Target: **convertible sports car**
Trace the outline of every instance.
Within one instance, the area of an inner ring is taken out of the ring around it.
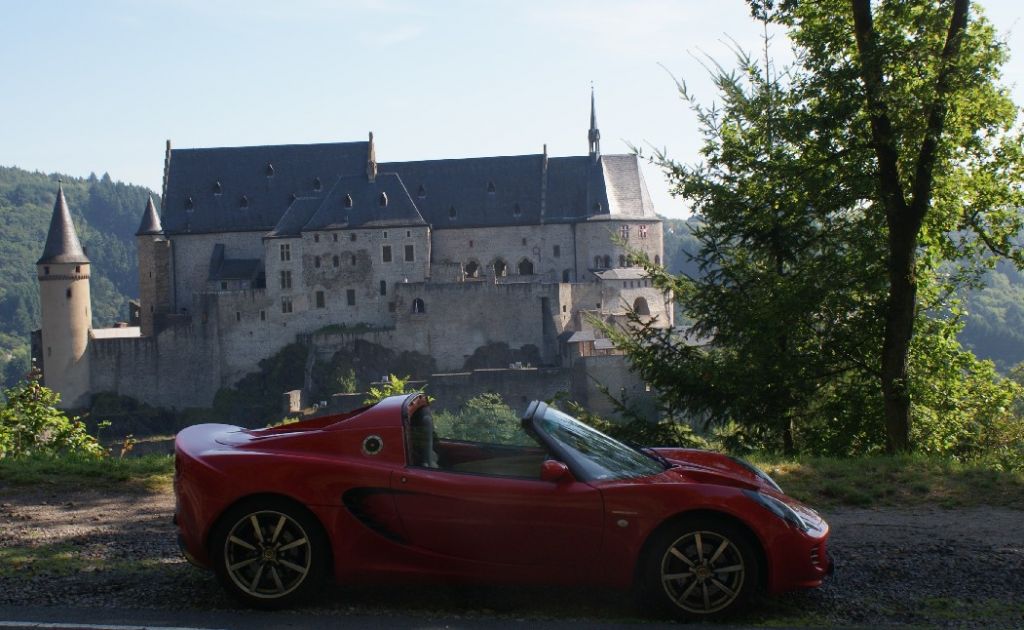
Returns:
[[[437,435],[426,396],[410,393],[349,413],[254,431],[221,424],[194,425],[177,434],[175,463],[176,521],[182,551],[192,563],[213,568],[224,587],[241,601],[256,607],[277,608],[318,592],[327,576],[343,581],[401,577],[469,581],[638,587],[649,603],[682,618],[705,618],[736,610],[760,590],[771,593],[818,586],[833,567],[826,549],[829,527],[813,510],[786,496],[766,474],[741,460],[698,449],[630,448],[542,402],[532,402],[520,421],[506,427],[489,427],[486,440],[470,441]]]

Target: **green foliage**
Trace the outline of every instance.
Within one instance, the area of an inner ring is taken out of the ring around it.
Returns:
[[[91,289],[94,326],[103,327],[127,318],[127,300],[138,295],[137,261],[134,234],[149,195],[158,196],[146,188],[112,181],[109,175],[81,178],[27,171],[13,167],[0,167],[0,278],[4,278],[0,290],[0,367],[5,385],[10,386],[22,379],[28,370],[28,338],[30,331],[39,325],[39,306],[35,262],[39,258],[49,224],[57,188],[57,180],[62,178],[66,197],[81,240],[91,261]]]
[[[438,436],[449,439],[494,444],[531,446],[537,444],[529,438],[521,428],[521,420],[518,415],[498,394],[486,393],[468,400],[457,412],[442,411],[434,414],[434,427]]]
[[[659,152],[652,158],[664,168],[677,194],[688,200],[700,217],[691,230],[699,245],[682,275],[642,260],[657,287],[674,293],[689,327],[684,333],[656,328],[634,315],[627,330],[607,330],[641,375],[660,392],[666,405],[715,426],[736,422],[732,435],[768,448],[839,454],[866,453],[901,444],[892,401],[906,395],[913,403],[912,439],[925,451],[966,458],[990,448],[1009,448],[1021,425],[1008,411],[1019,390],[958,345],[964,313],[954,296],[993,264],[993,251],[1024,261],[1012,239],[1021,231],[1024,160],[1015,107],[998,83],[998,68],[1007,55],[983,17],[972,17],[952,70],[940,68],[940,53],[949,25],[949,7],[898,0],[872,3],[885,81],[883,98],[897,152],[898,185],[916,195],[909,203],[922,217],[919,226],[909,226],[879,182],[879,167],[865,91],[849,1],[827,0],[810,3],[783,3],[760,14],[787,26],[797,49],[795,66],[781,69],[737,51],[737,70],[713,70],[721,103],[705,108],[680,84],[680,93],[696,112],[704,138],[701,164],[680,165]],[[910,344],[908,376],[894,380],[893,347],[894,322],[905,325]],[[933,171],[923,174],[915,170],[924,138],[937,138]],[[929,137],[926,127],[932,107],[949,108],[941,134]],[[910,242],[910,273],[894,273],[894,256],[905,256]],[[936,88],[940,73],[953,72],[949,91]],[[912,295],[909,312],[893,288],[909,276],[899,295]]]
[[[55,406],[59,403],[59,395],[41,384],[41,374],[35,370],[24,381],[4,390],[5,403],[0,408],[0,458],[18,458],[32,456],[57,456],[74,455],[100,457],[106,454],[96,439],[87,432],[84,424],[76,418],[69,418]]]
[[[335,375],[334,381],[337,386],[334,393],[354,393],[358,391],[358,385],[355,371],[352,367],[347,370]]]
[[[548,403],[563,406],[566,412],[586,424],[617,440],[642,446],[690,448],[709,448],[709,442],[695,432],[689,424],[669,415],[665,415],[657,421],[651,421],[632,412],[627,404],[603,392],[611,400],[616,409],[626,420],[625,422],[614,422],[601,417],[591,412],[578,403],[561,396]]]
[[[422,391],[422,389],[412,388],[409,383],[411,376],[399,377],[393,374],[389,374],[388,379],[378,386],[372,386],[367,393],[367,397],[363,402],[364,405],[373,405],[390,396],[405,394]]]

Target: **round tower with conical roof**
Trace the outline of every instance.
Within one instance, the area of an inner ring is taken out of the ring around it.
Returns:
[[[136,236],[138,259],[140,298],[140,331],[142,336],[149,337],[159,332],[158,322],[162,316],[170,312],[171,308],[170,300],[172,289],[170,285],[171,274],[170,265],[171,242],[164,235],[159,216],[151,196],[145,209]]]
[[[90,289],[90,262],[79,241],[61,185],[59,185],[50,225],[42,255],[37,263],[42,318],[41,335],[41,358],[44,384],[61,395],[60,407],[69,408],[78,407],[88,404],[89,384],[88,346],[92,319]]]

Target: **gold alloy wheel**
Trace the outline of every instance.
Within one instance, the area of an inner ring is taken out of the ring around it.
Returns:
[[[743,587],[746,573],[743,557],[736,545],[726,537],[713,531],[697,531],[686,533],[670,544],[662,557],[660,575],[663,588],[672,602],[687,612],[699,615],[708,615],[722,610],[731,604],[739,595]]]
[[[232,526],[224,543],[224,565],[231,580],[246,595],[263,599],[275,599],[287,595],[300,586],[309,573],[312,565],[312,552],[309,536],[300,523],[286,513],[270,510],[250,512]]]

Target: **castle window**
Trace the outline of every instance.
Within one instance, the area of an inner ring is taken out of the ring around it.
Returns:
[[[260,321],[266,321],[266,311],[264,310],[260,310]]]
[[[290,261],[290,244],[280,244],[280,261]]]
[[[562,307],[562,312],[565,313],[567,312],[567,305],[563,304]]]
[[[528,259],[522,259],[518,265],[517,270],[520,275],[534,275],[534,266],[532,262]]]
[[[281,309],[282,313],[288,314],[293,312],[292,300],[289,298],[282,298],[281,305]]]
[[[248,208],[249,204],[249,201],[247,195],[242,195],[239,201],[239,207],[243,209]]]
[[[599,201],[595,203],[593,207],[596,212],[600,212],[602,209],[602,205]]]
[[[352,266],[356,266],[357,262],[357,258],[355,254],[351,254],[350,257],[350,263]]]
[[[599,256],[595,256],[594,263],[594,267],[599,269],[600,267],[601,269],[601,263],[602,261],[601,256],[597,255]]]
[[[417,314],[421,314],[425,313],[425,305],[424,301],[420,298],[415,298],[412,303],[412,313]]]
[[[640,238],[642,239],[647,238],[648,232],[648,225],[639,225],[638,228],[639,239]]]
[[[602,260],[603,266],[605,268],[610,268],[611,266],[611,259],[609,255],[605,255]]]
[[[386,231],[385,230],[382,234],[382,238],[385,239],[389,238],[388,237],[388,232]]]
[[[282,289],[290,289],[292,286],[292,280],[291,271],[285,270],[280,272],[280,284]]]
[[[47,349],[47,356],[52,356],[52,347],[48,346]]]
[[[507,275],[507,264],[500,258],[495,260],[493,267],[494,267],[494,273],[495,277],[503,277]]]
[[[80,265],[76,265],[75,269],[75,273],[81,273],[81,267]]]
[[[525,237],[521,239],[521,244],[522,246],[526,246],[527,244],[527,240]]]
[[[237,310],[235,314],[236,316],[236,322],[240,322],[241,320],[241,313],[238,311]]]
[[[620,237],[624,240],[628,240],[630,233],[630,225],[621,225],[620,228]]]
[[[321,191],[322,187],[322,183],[319,177],[315,177],[313,181],[313,190],[317,192]]]
[[[318,243],[320,239],[319,234],[314,234],[314,242]]]
[[[316,268],[320,268],[321,266],[321,260],[319,256],[315,256],[317,257],[314,257],[314,267]]]
[[[567,283],[571,282],[571,272],[569,269],[565,269],[562,273],[562,282]]]
[[[333,233],[332,235],[333,239],[334,242],[338,242],[338,235],[337,233]]]
[[[220,181],[215,181],[213,185],[213,194],[216,195],[221,195],[222,193],[222,186]]]
[[[335,268],[339,267],[340,262],[339,257],[338,255],[334,255],[332,261]]]
[[[625,255],[619,255],[619,267],[625,267],[627,262],[626,259]]]
[[[71,288],[67,288],[66,291],[66,298],[70,299],[72,296],[72,290]]]
[[[464,269],[465,277],[470,278],[477,278],[479,274],[479,264],[475,261],[469,261],[466,265]]]
[[[268,162],[266,166],[265,173],[268,178],[270,178],[274,176],[275,170],[272,164]]]
[[[382,248],[382,262],[386,263],[390,263],[392,260],[392,251],[390,245],[383,245]]]
[[[473,240],[469,240],[468,244],[469,248],[473,248],[474,242]]]
[[[407,230],[406,238],[411,238],[411,230]]]
[[[353,198],[350,194],[346,194],[343,200],[343,204],[345,208],[352,208],[354,204]]]
[[[194,205],[193,200],[191,196],[187,196],[184,202],[184,206],[186,210],[187,211],[191,211],[194,209]]]
[[[387,295],[387,283],[385,280],[381,280],[379,284],[379,291],[381,296]]]
[[[496,192],[496,188],[494,183],[492,182],[494,181],[489,181],[487,185],[487,191],[489,194],[493,194]]]
[[[646,299],[642,297],[639,297],[634,301],[632,309],[635,314],[643,316],[649,316],[651,313]]]
[[[354,242],[357,240],[357,236],[355,232],[351,232],[353,233],[350,233],[350,241]]]
[[[405,260],[407,262],[411,262],[415,260],[414,249],[414,245],[410,244],[406,244],[404,248]]]
[[[325,308],[325,295],[323,291],[315,291],[315,300],[316,308]]]
[[[382,191],[378,198],[378,202],[381,207],[386,207],[388,204],[388,197],[386,192]]]
[[[425,187],[421,184],[420,184],[417,191],[417,197],[421,199],[426,197],[426,192]]]
[[[513,215],[517,217],[521,215],[522,211],[520,205],[516,203],[513,208]]]
[[[453,204],[449,209],[448,214],[450,220],[454,220],[457,216],[457,212]]]
[[[50,273],[50,267],[48,266],[44,266],[44,275],[49,275]]]
[[[220,284],[221,291],[222,290],[227,290],[228,286],[228,284],[226,281],[222,281]]]
[[[348,289],[346,292],[346,301],[349,306],[354,306],[356,302],[356,293],[354,289]]]
[[[554,245],[553,248],[553,255],[556,259],[560,257],[560,245]]]

